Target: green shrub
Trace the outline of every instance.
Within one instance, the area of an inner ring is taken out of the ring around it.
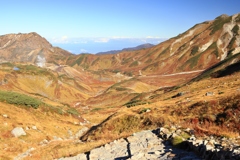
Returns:
[[[135,62],[131,63],[129,67],[139,66],[138,65],[138,61],[133,61]]]
[[[57,107],[49,105],[48,105],[46,106],[45,107],[45,111],[47,112],[56,113],[62,115],[64,114],[64,112],[61,108],[60,106],[55,106]]]
[[[236,22],[240,22],[240,15],[239,13],[235,20]]]
[[[130,57],[128,58],[123,58],[121,64],[123,65],[128,63],[132,61],[132,58]]]
[[[162,55],[163,55],[169,51],[170,47],[168,47],[162,51],[158,56],[157,59]]]
[[[232,32],[235,34],[233,35],[238,35],[239,27],[237,24],[233,27]]]
[[[199,48],[198,46],[193,46],[192,50],[191,51],[191,55],[194,55],[198,52]]]
[[[146,112],[151,109],[148,108],[144,108],[138,113],[141,114]]]
[[[117,87],[116,90],[119,91],[124,91],[129,90],[127,88],[119,87]]]
[[[72,66],[76,65],[74,64],[80,65],[83,61],[87,55],[88,54],[82,54],[70,65]]]
[[[78,111],[74,108],[71,108],[67,110],[67,113],[74,115],[79,115]]]
[[[149,104],[149,102],[138,100],[133,100],[129,102],[124,104],[124,106],[126,106],[128,108],[135,106],[142,105]]]
[[[93,112],[98,111],[103,109],[101,108],[95,108],[91,110]]]
[[[152,61],[152,59],[148,59],[145,63],[151,63]]]
[[[178,147],[183,141],[182,137],[178,136],[174,137],[171,141],[171,142],[174,147]]]
[[[92,64],[93,65],[94,65],[101,59],[99,57],[93,61]]]
[[[233,37],[229,43],[227,47],[228,49],[232,49],[236,40],[236,37]]]
[[[212,35],[217,31],[221,29],[222,29],[223,25],[226,23],[230,22],[232,17],[225,17],[219,16],[221,17],[217,17],[210,28],[211,30],[210,35]]]
[[[29,96],[21,94],[14,92],[4,91],[0,91],[0,100],[1,102],[5,102],[10,104],[19,105],[23,106],[30,107],[37,109],[42,102],[39,100]]]

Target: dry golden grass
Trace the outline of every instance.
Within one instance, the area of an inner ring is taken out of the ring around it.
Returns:
[[[236,128],[238,121],[233,122],[234,119],[230,120],[229,118],[220,125],[215,115],[221,115],[226,109],[226,107],[232,107],[239,105],[240,93],[239,89],[240,83],[240,72],[234,75],[215,79],[207,79],[197,82],[192,83],[166,93],[161,93],[153,99],[151,104],[140,105],[129,108],[122,108],[118,110],[117,114],[112,117],[107,121],[101,124],[101,125],[83,138],[86,140],[99,140],[110,138],[117,138],[128,135],[134,132],[144,129],[159,127],[162,125],[166,126],[177,125],[184,127],[189,127],[196,130],[198,135],[213,135],[231,137],[237,137],[239,134],[239,129]],[[140,114],[142,109],[143,110],[147,108],[151,110],[149,113],[144,113]],[[184,92],[184,95],[174,98],[173,97],[180,92]],[[206,92],[213,92],[212,96],[206,96]],[[191,121],[195,119],[200,123],[197,125]],[[232,125],[228,125],[228,123],[232,123]]]
[[[67,138],[69,128],[74,134],[83,127],[79,125],[75,125],[75,122],[79,123],[81,121],[70,115],[62,115],[52,112],[43,111],[43,107],[36,109],[19,107],[0,102],[0,115],[7,114],[9,118],[0,117],[1,124],[0,131],[1,132],[0,139],[1,140],[0,147],[2,151],[0,154],[1,159],[12,159],[32,147],[36,149],[31,152],[32,156],[25,159],[53,159],[85,152],[118,138],[129,136],[133,133],[145,129],[152,129],[163,126],[169,127],[172,125],[179,125],[185,128],[189,127],[197,131],[198,136],[202,136],[211,134],[220,136],[235,137],[239,135],[239,128],[234,128],[238,123],[237,119],[223,119],[221,124],[215,123],[216,117],[219,113],[225,113],[229,116],[233,113],[228,109],[232,109],[239,117],[238,107],[238,103],[240,91],[240,73],[221,78],[207,79],[180,87],[168,92],[160,91],[143,94],[141,98],[147,99],[150,104],[139,105],[128,108],[125,106],[118,106],[118,101],[122,101],[127,102],[134,98],[134,95],[123,94],[118,97],[117,92],[111,92],[105,96],[106,102],[101,102],[102,95],[91,100],[92,106],[87,110],[79,109],[81,116],[91,122],[87,127],[93,127],[91,131],[83,137],[83,140],[93,140],[91,141],[82,143],[67,139],[62,141],[52,141],[54,136],[63,138]],[[18,126],[25,128],[28,127],[37,126],[38,130],[31,129],[26,131],[28,135],[16,138],[11,135],[11,130]],[[54,106],[62,106],[59,102],[44,97],[43,101]],[[45,139],[50,140],[49,144],[42,146],[38,143]],[[145,89],[145,85],[131,85],[138,90]],[[184,92],[184,95],[174,98],[172,98],[180,92]],[[214,94],[210,96],[204,95],[208,92],[213,92]],[[75,100],[71,98],[63,101],[70,101]],[[201,118],[205,118],[202,124],[200,122]],[[149,99],[150,95],[154,95],[153,99]],[[25,89],[31,87],[20,86]],[[151,112],[145,112],[148,108]],[[95,128],[92,126],[100,124]],[[7,86],[0,86],[4,89]],[[71,96],[68,94],[66,97]]]
[[[83,127],[74,124],[79,122],[79,120],[70,115],[60,115],[56,113],[46,112],[41,112],[41,107],[38,109],[33,109],[31,108],[27,109],[3,103],[0,103],[0,117],[1,125],[0,129],[1,133],[0,137],[1,141],[0,145],[1,151],[0,157],[7,157],[12,159],[19,154],[24,152],[28,149],[32,147],[36,149],[41,148],[40,142],[45,139],[49,140],[53,140],[54,135],[55,136],[63,138],[68,138],[68,129],[75,133]],[[11,130],[15,127],[21,127],[26,131],[27,135],[16,138],[11,135]],[[7,114],[8,118],[3,117],[2,114]],[[32,129],[31,126],[36,126],[37,130]],[[25,130],[28,126],[29,130]],[[47,152],[41,154],[48,154]]]

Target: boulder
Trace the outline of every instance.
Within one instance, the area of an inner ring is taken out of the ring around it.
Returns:
[[[32,126],[32,129],[37,130],[37,127],[36,126]]]
[[[211,96],[215,93],[211,92],[208,92],[204,95],[209,96]]]
[[[8,118],[8,115],[6,114],[1,115],[5,118]]]
[[[18,137],[21,136],[26,135],[26,133],[23,129],[22,127],[18,127],[14,128],[11,132],[11,133],[14,137]]]

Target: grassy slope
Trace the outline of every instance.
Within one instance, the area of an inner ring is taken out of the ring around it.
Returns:
[[[84,136],[80,139],[88,141],[83,144],[62,143],[57,145],[50,145],[37,151],[33,151],[33,156],[39,157],[40,152],[50,151],[58,156],[67,155],[71,152],[73,154],[84,152],[100,145],[121,137],[125,137],[135,132],[145,129],[153,129],[162,126],[169,127],[173,125],[179,125],[185,128],[193,128],[198,136],[213,135],[231,137],[239,136],[239,120],[233,115],[235,114],[239,115],[240,111],[240,93],[239,89],[240,83],[240,73],[236,73],[232,75],[220,78],[210,78],[195,82],[167,92],[160,92],[153,98],[149,98],[150,104],[145,104],[129,107],[124,106],[116,108],[106,108],[93,112],[86,112],[81,115],[86,118],[91,122],[95,122],[96,126],[93,126],[91,130]],[[173,98],[178,92],[184,92],[185,94],[179,97]],[[213,96],[206,96],[206,92],[213,92]],[[145,112],[148,108],[151,112]]]
[[[239,89],[240,83],[240,73],[237,74],[217,79],[207,79],[184,86],[166,93],[160,94],[153,99],[151,104],[140,105],[129,108],[122,108],[112,117],[107,121],[102,124],[96,129],[86,135],[81,139],[86,140],[97,140],[111,137],[115,138],[128,135],[132,133],[143,129],[152,128],[163,125],[169,126],[174,124],[192,128],[197,130],[196,127],[203,128],[198,130],[200,135],[205,134],[214,134],[222,136],[234,137],[239,135],[239,120],[231,114],[240,114],[240,93]],[[180,92],[184,92],[184,95],[176,98],[171,98]],[[206,92],[213,92],[213,96],[206,96]],[[202,121],[202,126],[193,120]],[[150,113],[143,113],[147,109],[151,109]],[[203,129],[207,132],[202,133]]]
[[[86,140],[95,140],[84,144],[74,142],[70,140],[66,141],[56,141],[44,146],[40,147],[39,142],[45,139],[53,140],[53,136],[66,137],[68,128],[75,132],[82,127],[73,124],[80,121],[69,115],[70,114],[62,115],[58,114],[58,110],[51,108],[47,108],[42,105],[37,109],[18,107],[1,102],[0,107],[0,114],[6,114],[11,118],[0,117],[4,125],[1,127],[1,147],[5,150],[1,157],[9,155],[11,158],[25,151],[31,147],[37,148],[32,152],[34,158],[43,159],[47,156],[51,159],[87,151],[93,148],[117,138],[124,137],[142,129],[151,129],[161,126],[169,126],[173,124],[180,125],[184,127],[191,127],[198,131],[199,135],[210,134],[233,137],[238,135],[238,120],[233,118],[232,113],[239,113],[239,99],[240,73],[220,78],[210,79],[212,78],[205,79],[177,88],[173,89],[168,92],[160,89],[157,91],[137,94],[134,92],[144,89],[154,89],[149,86],[142,83],[143,79],[132,79],[121,82],[109,88],[106,93],[92,98],[92,101],[87,101],[90,105],[88,110],[78,109],[82,117],[86,118],[90,122],[89,127],[99,123],[99,127],[95,128],[81,139]],[[14,89],[21,93],[24,89],[29,94],[30,89],[29,84],[34,89],[32,82],[25,83],[19,79],[29,76],[26,72],[22,73],[13,73],[2,69],[0,78],[4,78],[7,71],[8,79],[12,79],[20,85],[14,85],[9,81],[0,87],[5,90]],[[30,127],[34,125],[42,132],[31,130],[27,131],[27,136],[23,136],[19,138],[13,138],[10,132],[15,126]],[[31,95],[42,100],[41,101],[61,109],[67,111],[68,107],[60,103],[63,101],[53,101],[49,98],[38,95]],[[131,101],[135,103],[129,108],[123,105]],[[172,98],[180,92],[185,92],[183,96]],[[214,92],[213,96],[204,96],[208,92]],[[194,122],[204,121],[203,125],[199,125]],[[14,143],[17,144],[12,148],[5,145],[9,146]],[[40,89],[44,87],[37,87],[35,89]],[[70,98],[66,102],[74,100]],[[147,108],[151,111],[146,113]],[[49,77],[45,75],[45,78]]]
[[[6,159],[12,159],[20,153],[24,152],[31,147],[38,149],[42,147],[39,143],[45,139],[49,140],[53,140],[53,136],[62,137],[62,138],[66,137],[69,129],[74,133],[81,129],[81,126],[75,125],[75,121],[79,123],[79,120],[68,114],[66,115],[61,115],[57,113],[49,111],[44,111],[43,106],[41,106],[37,109],[16,106],[0,102],[0,120],[2,124],[0,128],[1,132],[0,137],[1,142],[0,145],[1,151],[0,156],[3,160],[5,156]],[[23,127],[27,134],[26,136],[22,136],[18,138],[13,137],[10,132],[15,127]],[[9,118],[4,118],[2,115],[7,114]],[[49,153],[45,152],[44,155],[50,155],[55,153]],[[36,126],[37,130],[32,129],[31,126]],[[26,127],[30,128],[30,130],[26,130]]]

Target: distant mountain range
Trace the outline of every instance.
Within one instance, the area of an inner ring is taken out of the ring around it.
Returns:
[[[79,70],[83,69],[91,72],[108,71],[113,73],[117,71],[125,74],[134,76],[138,75],[167,74],[197,70],[204,70],[224,60],[226,60],[233,56],[235,57],[234,61],[228,63],[233,63],[239,59],[238,53],[240,52],[240,37],[239,39],[240,14],[236,14],[232,16],[222,15],[213,20],[197,24],[185,32],[167,40],[157,45],[145,44],[131,48],[125,48],[121,50],[104,52],[101,52],[95,55],[93,54],[82,54],[76,55],[57,47],[53,47],[48,41],[36,33],[22,34],[10,34],[0,36],[0,62],[14,62],[31,63],[43,67],[50,64],[59,65],[67,65],[76,69]]]
[[[131,51],[143,49],[149,48],[155,46],[155,45],[148,43],[140,45],[139,45],[135,47],[125,48],[121,50],[114,50],[103,52],[99,52],[95,54],[114,54],[119,53],[123,51]]]

